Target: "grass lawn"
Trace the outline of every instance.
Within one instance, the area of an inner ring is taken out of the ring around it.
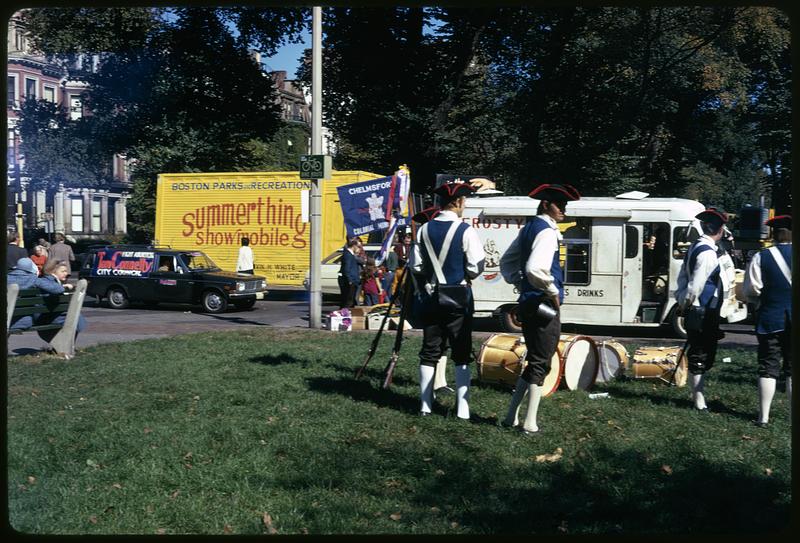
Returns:
[[[650,380],[617,380],[595,389],[610,392],[610,398],[591,400],[585,392],[559,391],[543,400],[538,415],[543,434],[531,438],[494,425],[505,413],[511,391],[477,382],[477,370],[473,368],[472,411],[487,421],[470,425],[455,418],[453,395],[440,395],[434,416],[418,417],[418,337],[406,338],[391,390],[379,389],[394,336],[385,336],[363,379],[354,380],[354,372],[362,363],[373,334],[271,329],[264,331],[210,333],[92,347],[68,362],[40,355],[8,360],[7,437],[9,523],[16,531],[35,534],[572,534],[762,534],[787,528],[791,509],[791,448],[788,404],[780,382],[768,430],[749,424],[757,410],[755,350],[721,350],[705,387],[711,414],[692,411],[689,389],[669,387]],[[452,364],[447,379],[454,383]]]

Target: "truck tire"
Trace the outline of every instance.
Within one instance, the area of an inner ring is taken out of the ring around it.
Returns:
[[[201,303],[204,311],[213,314],[223,313],[226,311],[228,303],[224,294],[216,290],[206,290],[202,295]]]
[[[123,288],[121,287],[111,287],[107,292],[108,306],[114,309],[126,309],[129,305],[129,300]]]
[[[502,330],[507,333],[522,333],[521,323],[517,317],[517,313],[518,305],[510,305],[502,308],[498,318]]]
[[[687,339],[687,334],[684,323],[684,317],[678,315],[677,305],[671,311],[669,320],[674,334],[678,337],[682,339]]]
[[[256,304],[256,298],[251,298],[253,299],[240,300],[232,302],[237,309],[251,309]]]

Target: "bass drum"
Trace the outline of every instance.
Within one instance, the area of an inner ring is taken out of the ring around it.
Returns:
[[[561,334],[559,344],[559,350],[561,354],[563,369],[563,379],[567,390],[589,390],[595,382],[598,374],[600,357],[597,345],[591,337],[579,335]]]
[[[527,363],[525,359],[527,351],[522,335],[499,333],[493,335],[483,343],[478,358],[478,371],[479,379],[483,382],[501,384],[513,388]],[[546,376],[542,386],[542,395],[547,396],[557,390],[562,378],[562,365],[560,353],[557,349],[552,358],[550,370]]]
[[[623,374],[629,364],[629,356],[624,346],[619,342],[612,340],[601,341],[598,347],[600,355],[600,362],[596,382],[604,383],[616,378]]]

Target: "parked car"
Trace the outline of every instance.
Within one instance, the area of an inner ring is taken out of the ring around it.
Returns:
[[[342,251],[344,249],[340,248],[323,259],[321,265],[321,290],[323,294],[340,294],[338,280],[338,276],[341,265]],[[379,252],[382,246],[369,244],[371,245],[363,245],[368,257],[374,258]],[[307,270],[303,284],[306,290],[310,290],[310,273]]]
[[[97,297],[100,302],[104,297],[111,308],[124,309],[132,302],[156,303],[160,302],[173,303],[199,304],[207,313],[223,313],[230,304],[242,309],[252,308],[258,299],[262,299],[266,293],[266,279],[261,276],[236,273],[222,270],[203,252],[193,250],[185,251],[170,248],[139,245],[111,245],[100,247],[93,247],[88,251],[80,269],[79,277],[88,280],[87,294]]]

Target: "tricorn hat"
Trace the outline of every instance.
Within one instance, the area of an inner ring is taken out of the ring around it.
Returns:
[[[440,208],[437,206],[432,206],[427,208],[420,211],[412,216],[412,220],[417,223],[421,225],[433,219],[440,212]]]
[[[458,182],[454,181],[447,182],[434,189],[433,193],[439,196],[443,204],[446,204],[460,197],[471,194],[476,191],[470,184],[458,180]]]
[[[773,228],[787,229],[791,230],[792,226],[792,219],[790,215],[780,215],[772,218],[768,220],[765,224]]]
[[[720,226],[724,224],[728,221],[728,216],[726,212],[720,208],[711,206],[709,207],[695,216],[700,221]]]
[[[571,201],[580,199],[580,194],[574,187],[568,184],[543,184],[532,190],[527,196],[541,200],[556,201]]]

